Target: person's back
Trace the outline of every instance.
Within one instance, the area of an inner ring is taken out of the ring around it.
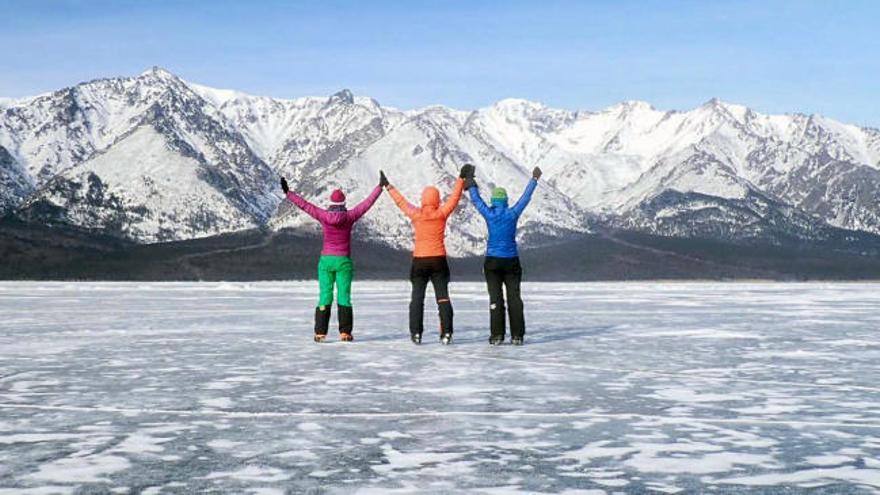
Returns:
[[[321,224],[323,232],[323,246],[321,254],[327,256],[351,256],[351,233],[355,224],[372,206],[381,193],[381,187],[377,186],[367,198],[350,210],[345,207],[345,195],[338,189],[331,194],[331,205],[326,210],[310,203],[292,191],[286,193],[288,199]]]
[[[318,219],[322,227],[323,233],[323,245],[322,254],[327,255],[348,255],[343,253],[350,252],[351,238],[351,233],[357,219],[353,217],[350,211],[342,207],[332,206],[326,210],[322,211]]]
[[[486,256],[504,258],[511,258],[519,256],[516,240],[517,226],[520,216],[530,201],[537,184],[537,180],[531,180],[527,186],[521,198],[513,207],[509,207],[506,191],[502,188],[495,188],[492,193],[491,206],[487,206],[479,195],[479,191],[477,186],[470,188],[469,192],[472,202],[486,222],[488,230],[488,236]]]
[[[439,189],[432,186],[423,189],[420,208],[410,204],[396,188],[389,186],[388,191],[397,205],[412,222],[414,230],[414,243],[413,258],[420,258],[442,256],[446,256],[445,241],[445,230],[447,220],[459,202],[463,188],[463,179],[457,180],[449,199],[445,203],[441,204]]]
[[[387,190],[397,206],[411,220],[414,231],[414,249],[410,277],[412,288],[410,307],[410,328],[411,338],[414,343],[420,343],[423,330],[424,297],[428,281],[432,283],[437,301],[441,327],[441,342],[447,344],[451,343],[453,328],[453,311],[448,292],[450,272],[446,257],[445,238],[445,231],[447,219],[455,209],[461,197],[464,184],[465,168],[456,182],[448,200],[441,204],[440,194],[436,187],[430,186],[423,189],[420,208],[413,205],[406,200],[402,194],[389,184]]]
[[[349,211],[345,206],[345,194],[340,190],[334,190],[331,194],[329,208],[323,209],[309,202],[291,190],[283,177],[281,183],[284,192],[288,199],[310,216],[320,222],[323,232],[323,245],[318,265],[319,297],[315,315],[315,342],[323,342],[329,329],[330,307],[333,301],[333,288],[337,286],[340,339],[347,341],[352,341],[353,313],[351,298],[351,283],[355,267],[351,258],[351,235],[354,224],[371,208],[381,193],[383,183],[375,187],[369,196]]]
[[[518,252],[516,240],[517,226],[520,214],[509,208],[505,199],[503,202],[493,203],[485,217],[488,229],[488,237],[486,255],[498,257],[512,257],[517,256]]]
[[[533,176],[519,200],[512,207],[508,206],[507,192],[498,186],[492,191],[491,206],[486,205],[480,196],[478,187],[472,176],[467,178],[467,185],[472,203],[485,220],[488,228],[488,238],[483,270],[490,296],[490,344],[497,345],[503,343],[506,331],[505,308],[505,291],[507,300],[511,330],[511,343],[521,345],[524,341],[525,325],[520,288],[522,273],[516,241],[517,224],[520,216],[530,201],[542,172],[537,166],[533,172]]]

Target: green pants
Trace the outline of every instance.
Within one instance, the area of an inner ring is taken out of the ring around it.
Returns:
[[[337,287],[337,303],[341,306],[351,306],[351,284],[353,276],[353,263],[350,257],[346,256],[332,256],[324,255],[320,257],[318,268],[318,276],[320,291],[318,306],[322,309],[331,305],[333,300],[334,283]]]

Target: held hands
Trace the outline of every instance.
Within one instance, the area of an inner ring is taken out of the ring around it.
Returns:
[[[471,164],[467,164],[462,167],[460,174],[460,178],[464,179],[464,189],[467,190],[476,185],[474,177],[475,171],[475,167]]]
[[[285,178],[283,176],[281,179],[281,187],[284,193],[287,194],[289,191],[289,186]]]
[[[542,171],[539,166],[538,168],[537,165],[533,170],[532,175],[535,180],[541,179],[540,178],[542,174]]]
[[[379,186],[385,188],[386,188],[391,185],[384,173],[384,171],[380,170],[380,175]]]

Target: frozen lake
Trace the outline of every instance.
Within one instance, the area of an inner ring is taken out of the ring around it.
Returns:
[[[487,298],[482,284],[453,282],[451,289],[456,315],[455,345],[442,347],[431,330],[420,348],[409,343],[407,328],[408,283],[355,281],[355,343],[311,343],[316,283],[214,284],[0,283],[0,493],[176,493],[180,492],[311,493],[638,493],[749,492],[874,493],[880,488],[880,284],[728,284],[694,283],[526,284],[527,346],[488,347]],[[426,328],[438,327],[429,292]]]

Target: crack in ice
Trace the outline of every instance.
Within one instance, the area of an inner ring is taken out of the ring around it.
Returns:
[[[145,414],[191,416],[205,416],[235,418],[314,418],[334,417],[339,418],[401,418],[446,417],[456,416],[464,417],[565,418],[580,419],[585,418],[654,420],[669,424],[689,423],[748,424],[771,425],[795,427],[827,427],[873,429],[880,429],[880,422],[863,423],[847,422],[791,420],[777,420],[754,418],[705,418],[689,416],[665,416],[635,413],[565,412],[491,411],[468,411],[464,410],[442,411],[406,411],[402,412],[382,411],[359,412],[355,411],[255,411],[213,410],[186,410],[143,408],[125,408],[98,405],[94,406],[78,406],[26,404],[0,404],[0,409],[22,409],[73,412],[101,412],[136,415]]]

